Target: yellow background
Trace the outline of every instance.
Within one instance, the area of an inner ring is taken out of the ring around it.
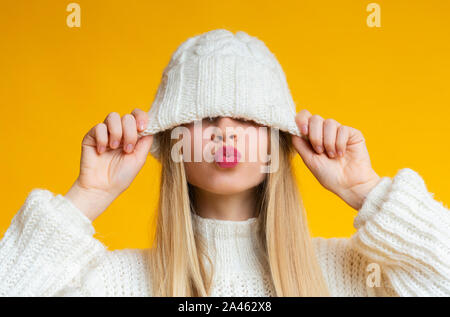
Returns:
[[[0,11],[0,87],[2,156],[0,237],[32,188],[38,187],[65,194],[78,174],[82,138],[91,127],[103,120],[109,112],[116,111],[122,115],[138,107],[148,111],[164,69],[176,47],[189,37],[217,28],[225,28],[234,32],[242,30],[263,40],[279,60],[285,71],[298,110],[305,107],[312,113],[331,118],[361,130],[366,138],[373,166],[380,176],[393,176],[400,168],[409,167],[421,174],[434,197],[447,205],[450,200],[449,138],[450,72],[450,1],[410,0],[376,1],[381,7],[381,28],[369,28],[366,24],[366,7],[371,1],[344,0],[340,1],[191,0],[187,1],[119,1],[77,0],[81,7],[81,28],[67,28],[66,23],[66,6],[72,1],[38,0],[2,1]],[[145,247],[149,246],[148,221],[157,204],[160,166],[151,156],[130,188],[126,191],[94,222],[97,237],[111,249]],[[298,156],[295,162],[313,236],[348,237],[354,232],[352,225],[356,211],[320,186]]]

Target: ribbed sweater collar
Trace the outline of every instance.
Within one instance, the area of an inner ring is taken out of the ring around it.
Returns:
[[[192,214],[193,218],[193,222],[196,227],[201,234],[206,237],[214,237],[224,239],[233,239],[238,238],[251,239],[256,233],[257,222],[257,218],[250,218],[246,220],[237,221],[229,220],[222,220],[210,218],[205,218],[193,213]]]
[[[224,273],[243,272],[260,274],[266,271],[267,266],[264,255],[263,249],[259,241],[257,229],[258,227],[258,218],[250,218],[242,221],[222,220],[202,217],[196,214],[192,213],[193,226],[196,233],[201,235],[205,240],[209,253],[212,257],[216,267],[220,273]]]

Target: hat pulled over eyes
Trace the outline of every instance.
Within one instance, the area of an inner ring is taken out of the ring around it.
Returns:
[[[234,33],[224,29],[216,29],[187,39],[176,50],[172,55],[169,63],[164,70],[155,98],[148,113],[149,119],[147,127],[144,131],[139,132],[139,136],[154,135],[153,143],[150,152],[156,159],[160,159],[159,145],[160,145],[158,133],[182,124],[185,124],[208,117],[224,116],[239,119],[252,120],[263,125],[301,136],[295,121],[296,108],[288,86],[284,71],[274,55],[261,40],[242,31]]]

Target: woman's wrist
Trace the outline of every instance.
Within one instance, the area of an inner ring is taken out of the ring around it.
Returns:
[[[115,198],[114,196],[108,193],[100,190],[84,188],[85,187],[80,186],[77,179],[69,190],[64,196],[88,218],[92,221],[96,219],[113,201]]]
[[[363,205],[366,198],[373,188],[380,182],[381,178],[375,173],[373,177],[371,177],[368,181],[358,185],[354,186],[339,196],[349,205],[356,210],[359,211]]]

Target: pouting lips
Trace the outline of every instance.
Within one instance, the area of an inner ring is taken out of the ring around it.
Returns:
[[[214,158],[215,162],[218,163],[233,164],[233,166],[237,164],[240,160],[241,159],[241,155],[240,153],[235,147],[231,146],[226,146],[224,145],[223,147],[219,148],[217,152],[215,153]]]

